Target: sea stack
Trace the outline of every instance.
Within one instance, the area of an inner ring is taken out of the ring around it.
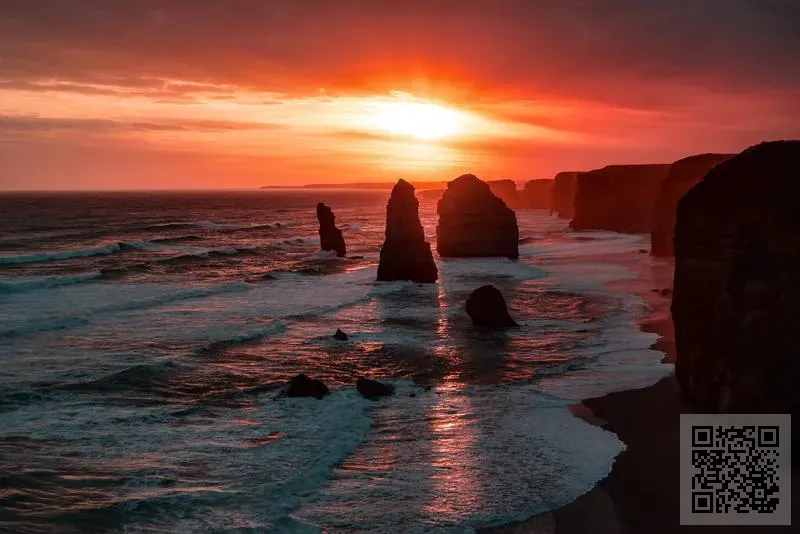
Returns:
[[[676,377],[682,389],[703,411],[735,413],[789,413],[800,416],[800,351],[797,334],[800,330],[800,209],[800,141],[777,141],[757,145],[716,166],[678,202],[675,236],[675,275],[671,310],[675,328],[676,350]],[[800,425],[793,425],[793,446],[800,445]]]
[[[716,165],[730,158],[733,154],[699,154],[682,159],[673,163],[667,176],[662,184],[661,190],[656,202],[654,227],[651,236],[651,253],[656,256],[663,257],[670,257],[674,255],[674,246],[673,242],[677,204],[680,198],[709,172]]]
[[[503,180],[495,180],[486,182],[493,194],[505,202],[508,207],[514,209],[521,207],[521,201],[519,192],[514,181],[509,179]]]
[[[524,188],[521,194],[521,203],[522,207],[530,209],[551,209],[554,180],[550,179],[535,179],[525,183]]]
[[[493,194],[487,184],[471,174],[465,174],[448,183],[447,189],[438,203],[437,250],[442,257],[500,257],[519,258],[518,246],[519,234],[515,213],[499,198]]]
[[[331,208],[323,203],[318,203],[316,208],[319,225],[319,230],[321,250],[326,251],[336,251],[338,257],[342,257],[346,255],[346,245],[341,231],[335,225],[335,216]]]
[[[670,168],[670,164],[657,164],[653,165],[613,165],[587,172],[578,173],[574,204],[574,215],[570,225],[574,230],[606,230],[627,233],[650,233],[653,228],[655,204],[663,182]]]
[[[421,283],[434,283],[438,277],[438,271],[433,259],[429,243],[425,241],[424,231],[419,219],[418,208],[419,204],[411,184],[402,179],[393,187],[387,207],[385,238],[381,251],[377,277],[378,281],[406,280]]]
[[[502,295],[498,289],[492,285],[486,285],[478,288],[471,293],[466,302],[466,311],[476,326],[499,327],[512,327],[518,325],[509,315],[505,301]]]
[[[556,175],[553,182],[553,187],[551,197],[551,213],[556,213],[560,219],[572,219],[574,212],[574,202],[577,179],[577,172],[561,172]]]

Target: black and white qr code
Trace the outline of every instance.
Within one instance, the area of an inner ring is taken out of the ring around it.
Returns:
[[[790,524],[790,455],[791,423],[789,415],[746,415],[730,414],[718,415],[692,414],[681,416],[681,524],[718,524],[783,525]]]

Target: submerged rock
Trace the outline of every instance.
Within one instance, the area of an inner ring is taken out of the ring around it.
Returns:
[[[574,203],[577,180],[577,172],[562,172],[555,175],[553,186],[551,200],[551,212],[557,214],[560,219],[571,219],[574,215]]]
[[[342,329],[337,329],[334,335],[333,334],[334,339],[341,341],[346,341],[349,339],[348,335],[341,330]]]
[[[287,397],[313,397],[321,400],[326,395],[330,394],[330,390],[322,381],[311,378],[304,374],[299,374],[290,380],[284,392]]]
[[[655,201],[670,167],[669,163],[656,165],[613,165],[588,172],[578,173],[574,216],[570,224],[574,230],[607,230],[628,233],[649,233],[653,228]]]
[[[356,383],[356,387],[359,393],[366,398],[370,399],[374,399],[393,395],[395,391],[393,386],[387,384],[363,377],[359,377]]]
[[[675,232],[675,274],[671,310],[675,328],[676,352],[676,377],[683,391],[705,411],[736,413],[783,413],[800,414],[800,351],[797,334],[800,330],[800,211],[800,141],[780,141],[759,144],[716,166],[678,202]],[[800,425],[794,425],[794,444],[800,444]]]
[[[473,291],[466,301],[466,310],[475,325],[481,326],[502,327],[519,326],[509,315],[505,301],[502,295],[498,289],[491,285],[485,285]]]
[[[521,206],[530,209],[551,209],[554,184],[554,180],[550,179],[535,179],[525,183],[521,196]]]
[[[377,276],[377,281],[389,281],[402,280],[423,283],[434,283],[438,277],[438,270],[434,261],[429,243],[425,241],[424,231],[419,219],[418,209],[419,203],[414,193],[414,187],[401,178],[394,187],[387,205],[387,216],[385,238],[380,254],[380,260]]]
[[[713,168],[720,163],[730,158],[732,154],[702,154],[688,157],[677,161],[672,164],[669,172],[662,184],[655,206],[655,216],[654,227],[651,233],[651,251],[653,255],[661,257],[669,257],[674,255],[674,246],[673,242],[677,204],[680,199]]]
[[[438,203],[437,250],[442,257],[500,257],[519,258],[518,246],[519,234],[515,213],[501,199],[494,195],[487,184],[471,174],[466,174],[448,183],[447,189]]]
[[[346,246],[341,230],[335,227],[335,216],[330,207],[322,203],[318,203],[316,208],[319,225],[319,230],[321,250],[326,251],[336,251],[337,256],[342,257],[346,255]]]

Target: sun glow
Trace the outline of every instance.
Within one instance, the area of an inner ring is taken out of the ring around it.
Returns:
[[[400,101],[392,102],[375,102],[370,110],[372,121],[375,127],[391,134],[407,136],[422,140],[430,140],[456,136],[465,130],[466,116],[458,111],[433,103]]]

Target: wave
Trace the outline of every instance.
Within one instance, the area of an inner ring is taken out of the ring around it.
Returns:
[[[182,222],[175,222],[151,225],[140,228],[140,230],[156,231],[186,229],[196,228],[210,230],[215,230],[226,229],[230,230],[247,229],[279,229],[291,227],[296,225],[297,221],[293,220],[285,221],[276,221],[269,223],[223,223],[210,220],[200,220],[202,221]]]
[[[98,271],[91,272],[73,275],[37,277],[20,277],[14,281],[0,281],[0,294],[20,293],[37,290],[81,283],[97,279],[103,277],[103,273]]]
[[[94,380],[83,382],[62,384],[56,389],[75,390],[86,390],[116,392],[126,389],[138,389],[148,391],[162,389],[166,384],[163,378],[177,372],[177,365],[171,360],[152,363],[136,365],[104,377]]]
[[[249,343],[284,332],[288,329],[286,323],[279,321],[274,321],[252,331],[222,339],[215,340],[205,344],[197,349],[197,353],[203,354],[216,353],[236,345]]]
[[[112,254],[121,250],[120,243],[113,243],[94,247],[68,250],[51,252],[45,252],[34,254],[0,257],[0,264],[7,265],[37,263],[95,256]]]

